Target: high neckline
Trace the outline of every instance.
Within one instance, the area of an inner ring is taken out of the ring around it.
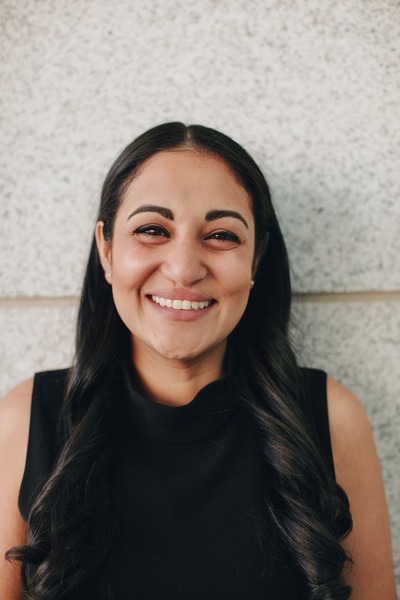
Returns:
[[[175,444],[184,444],[196,441],[210,436],[226,424],[235,412],[236,407],[230,377],[227,376],[209,383],[201,389],[189,403],[181,406],[172,406],[156,403],[139,392],[133,378],[127,374],[126,379],[128,419],[127,426],[148,437],[164,442]]]

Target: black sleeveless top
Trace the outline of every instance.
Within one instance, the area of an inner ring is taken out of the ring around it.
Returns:
[[[156,404],[129,388],[124,396],[124,413],[119,433],[115,497],[118,509],[118,527],[108,566],[95,580],[90,582],[82,598],[157,600],[299,600],[307,598],[303,577],[290,555],[274,535],[274,528],[264,513],[261,502],[265,481],[265,469],[252,422],[246,412],[235,401],[230,379],[226,377],[204,387],[188,406],[173,407]],[[60,450],[57,434],[63,394],[68,370],[37,373],[34,384],[27,459],[19,497],[20,512],[26,521],[33,502],[53,468]],[[303,373],[309,391],[310,413],[316,441],[333,476],[333,463],[328,422],[325,373],[304,368]],[[261,540],[259,535],[261,519],[268,534]]]

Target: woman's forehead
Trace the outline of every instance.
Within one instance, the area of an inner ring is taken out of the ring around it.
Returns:
[[[153,203],[162,201],[174,204],[184,200],[189,205],[195,205],[199,202],[203,205],[217,205],[241,207],[244,211],[252,213],[252,203],[249,194],[240,183],[230,167],[223,159],[212,154],[185,148],[159,152],[148,159],[139,169],[125,191],[121,208],[127,210],[136,203],[147,202]]]

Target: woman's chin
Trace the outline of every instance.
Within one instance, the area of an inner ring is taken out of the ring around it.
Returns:
[[[197,348],[171,347],[166,347],[158,349],[158,354],[164,359],[168,361],[175,362],[188,362],[193,361],[200,357],[203,353],[201,349]]]
[[[193,340],[182,339],[176,338],[172,340],[169,338],[165,341],[158,339],[157,342],[150,345],[146,345],[146,350],[143,348],[145,354],[149,359],[152,354],[154,360],[158,362],[166,362],[187,364],[188,363],[200,361],[206,357],[219,355],[223,356],[226,348],[226,343],[225,341],[210,345],[201,340]],[[137,343],[137,340],[134,340],[134,351],[135,359],[139,358],[138,354],[143,352],[139,348],[143,345]]]

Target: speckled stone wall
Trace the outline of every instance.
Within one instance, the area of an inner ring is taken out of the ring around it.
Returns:
[[[367,406],[382,460],[393,527],[396,563],[400,576],[399,485],[400,375],[400,167],[400,7],[397,0],[312,0],[296,3],[291,0],[120,0],[116,3],[105,0],[2,0],[0,7],[1,90],[0,103],[0,256],[0,342],[1,392],[37,370],[67,365],[72,355],[75,311],[101,183],[114,157],[132,138],[152,125],[168,120],[199,122],[222,130],[242,143],[259,162],[270,182],[289,248],[296,292],[293,333],[303,363],[322,367],[354,390]]]

